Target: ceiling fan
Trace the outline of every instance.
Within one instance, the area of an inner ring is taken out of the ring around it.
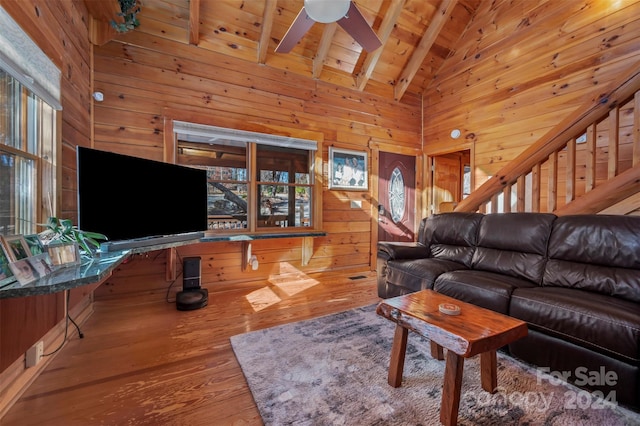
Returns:
[[[304,0],[304,5],[280,42],[274,52],[283,53],[289,53],[293,48],[315,22],[326,23],[336,22],[356,40],[367,52],[371,52],[381,46],[381,42],[373,30],[366,21],[352,0]]]

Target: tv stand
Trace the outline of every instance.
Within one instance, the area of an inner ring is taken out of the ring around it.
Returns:
[[[166,244],[192,240],[199,240],[204,238],[204,232],[194,232],[192,233],[179,234],[154,237],[146,237],[138,239],[125,240],[109,242],[100,243],[100,252],[111,252],[150,246]]]

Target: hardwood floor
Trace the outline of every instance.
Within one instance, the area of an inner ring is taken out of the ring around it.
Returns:
[[[231,347],[229,337],[237,334],[337,312],[378,302],[375,272],[348,272],[307,275],[296,273],[242,288],[215,292],[208,286],[210,294],[208,307],[192,311],[177,311],[174,303],[168,303],[156,293],[135,298],[122,296],[96,300],[93,313],[82,326],[84,338],[80,339],[74,329],[69,341],[25,393],[0,421],[2,426],[49,425],[261,425],[262,421]]]

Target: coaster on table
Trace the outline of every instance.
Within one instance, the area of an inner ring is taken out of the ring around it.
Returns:
[[[459,315],[460,313],[460,307],[454,304],[448,303],[443,303],[439,305],[439,311],[444,314],[451,315]]]

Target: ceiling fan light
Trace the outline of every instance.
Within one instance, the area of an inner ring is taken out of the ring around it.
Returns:
[[[335,22],[344,17],[347,13],[349,9],[351,1],[349,0],[304,0],[304,7],[307,14],[314,22],[327,23]]]

